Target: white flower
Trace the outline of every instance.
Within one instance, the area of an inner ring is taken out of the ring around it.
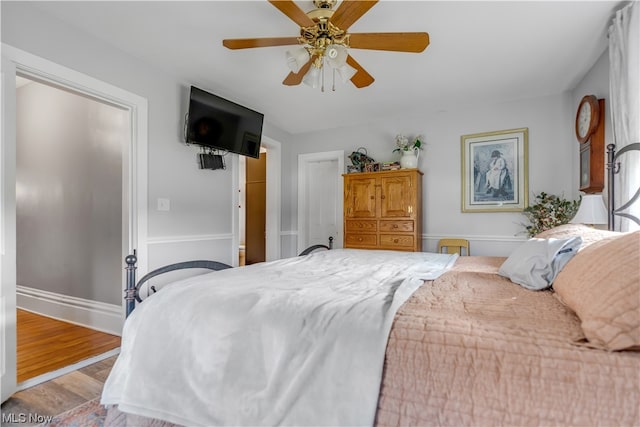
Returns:
[[[424,138],[421,134],[417,135],[409,142],[409,138],[401,134],[397,134],[395,139],[397,148],[394,149],[393,152],[406,151],[417,150],[423,148]]]
[[[407,149],[409,144],[409,142],[408,138],[403,135],[400,134],[396,136],[396,143],[397,147],[403,149]]]

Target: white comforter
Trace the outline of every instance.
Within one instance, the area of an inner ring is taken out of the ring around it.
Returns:
[[[187,425],[373,425],[388,335],[397,308],[426,280],[434,279],[454,264],[457,255],[335,249],[293,258],[205,274],[168,285],[136,308],[125,324],[120,355],[105,385],[102,397],[102,404],[117,404],[122,411]]]

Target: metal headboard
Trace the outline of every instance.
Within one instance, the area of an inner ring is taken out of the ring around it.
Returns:
[[[150,279],[161,274],[178,270],[195,268],[200,269],[207,269],[216,271],[231,268],[231,266],[217,261],[201,260],[187,261],[164,266],[150,272],[144,276],[136,283],[136,267],[137,257],[134,249],[134,255],[129,255],[125,258],[127,275],[127,285],[125,290],[126,314],[127,318],[134,309],[136,301],[142,302],[139,293],[142,285]],[[151,286],[152,291],[155,292],[155,288]]]
[[[141,286],[150,279],[156,276],[173,271],[193,268],[200,269],[207,269],[217,271],[232,268],[230,265],[216,261],[204,260],[200,260],[181,262],[161,267],[150,272],[144,276],[136,283],[136,269],[137,257],[135,249],[133,255],[127,255],[125,259],[126,266],[126,286],[125,290],[126,314],[127,318],[135,308],[136,302],[142,302],[140,295]],[[333,237],[329,237],[329,246],[319,244],[311,246],[305,249],[299,256],[304,256],[319,249],[325,249],[330,250],[333,246]],[[150,286],[151,291],[156,292],[155,287]]]
[[[609,230],[614,230],[614,220],[616,215],[622,217],[626,218],[640,225],[640,219],[637,217],[628,213],[622,212],[640,199],[640,188],[638,188],[633,196],[628,201],[617,208],[615,206],[615,187],[614,183],[615,175],[620,172],[620,166],[619,157],[624,154],[633,151],[640,151],[640,143],[633,143],[624,147],[617,152],[615,150],[615,144],[611,144],[607,145],[607,160],[608,182],[608,226]]]

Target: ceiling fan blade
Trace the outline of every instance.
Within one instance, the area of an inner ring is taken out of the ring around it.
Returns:
[[[414,32],[412,33],[351,33],[349,37],[349,44],[351,48],[407,52],[418,53],[424,51],[429,44],[429,35],[425,32]]]
[[[252,48],[276,46],[299,44],[297,37],[274,37],[272,38],[259,38],[237,39],[227,39],[223,40],[223,45],[230,49],[239,49]]]
[[[351,78],[351,82],[358,88],[362,88],[368,86],[373,83],[375,79],[350,55],[349,55],[346,62],[357,70],[356,74]]]
[[[292,0],[269,0],[269,2],[292,20],[301,27],[315,26],[315,22],[310,18],[306,14],[303,10],[298,7]]]
[[[290,72],[287,76],[283,82],[284,85],[292,86],[299,85],[308,71],[316,57],[314,54],[306,64],[302,66],[300,70],[296,73]]]
[[[377,0],[342,0],[338,7],[330,19],[331,23],[342,30],[345,31],[379,1]]]

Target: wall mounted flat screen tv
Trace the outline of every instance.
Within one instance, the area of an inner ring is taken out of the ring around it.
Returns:
[[[198,88],[191,86],[189,107],[186,128],[186,143],[195,144],[210,148],[223,150],[255,158],[259,157],[263,120],[263,114],[240,105]]]

